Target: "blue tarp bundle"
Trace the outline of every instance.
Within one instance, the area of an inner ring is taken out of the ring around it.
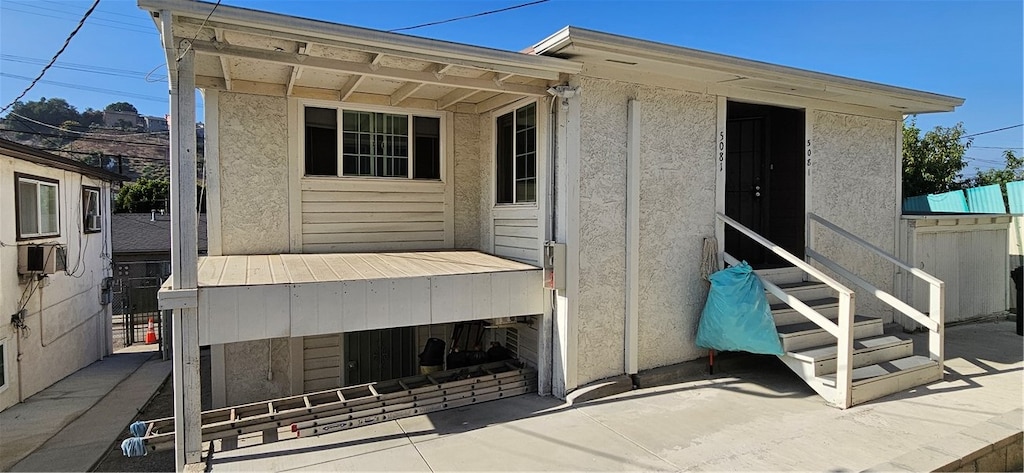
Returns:
[[[749,264],[744,262],[739,265],[730,267],[710,275],[711,289],[700,319],[696,342],[699,347],[724,351],[743,351],[752,353],[782,355],[783,351],[763,286]]]

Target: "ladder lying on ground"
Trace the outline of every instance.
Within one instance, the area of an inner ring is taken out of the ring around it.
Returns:
[[[534,392],[537,388],[536,371],[529,368],[521,368],[509,362],[497,362],[374,383],[358,385],[262,402],[210,410],[202,413],[202,441],[222,440],[236,445],[239,435],[262,432],[264,443],[278,441],[278,428],[289,427],[298,437],[313,436],[448,409]],[[174,417],[145,421],[146,434],[142,439],[148,452],[174,448]]]

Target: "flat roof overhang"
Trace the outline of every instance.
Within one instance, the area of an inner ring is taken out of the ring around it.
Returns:
[[[318,254],[285,254],[200,257],[198,270],[199,344],[204,345],[287,337],[293,337],[532,315],[543,313],[542,269],[475,251],[426,251],[418,252]],[[160,289],[162,300],[170,289],[169,283]]]
[[[547,96],[548,87],[581,70],[581,64],[561,59],[441,41],[267,12],[197,1],[175,0],[139,0],[138,5],[152,14],[165,44],[175,49],[188,40],[196,54],[195,70],[197,88],[282,96],[470,113],[484,113],[525,97]],[[171,15],[169,29],[161,15]],[[174,55],[168,53],[168,63],[174,62]]]
[[[951,111],[962,104],[965,99],[773,64],[569,26],[538,43],[530,49],[531,53],[578,61],[587,65],[583,74],[620,79],[631,78],[637,82],[727,96],[730,91],[747,90],[767,96],[785,96],[828,101],[887,112],[893,115]]]

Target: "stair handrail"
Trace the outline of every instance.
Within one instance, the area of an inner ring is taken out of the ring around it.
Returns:
[[[837,338],[836,364],[837,362],[835,398],[831,401],[839,407],[844,409],[852,405],[853,342],[854,336],[853,327],[855,307],[854,292],[827,274],[738,222],[720,212],[716,212],[716,218],[774,253],[801,270],[830,287],[838,292],[839,306],[838,320],[834,323],[829,319],[789,294],[770,281],[762,280],[762,284],[771,292],[811,321]],[[731,264],[740,263],[735,258],[723,251],[723,260]]]
[[[913,267],[882,249],[870,243],[816,214],[808,211],[808,233],[811,234],[809,224],[812,221],[817,223],[852,242],[857,244],[929,284],[929,310],[927,315],[892,295],[878,288],[814,250],[812,240],[807,243],[806,254],[828,268],[863,288],[880,300],[914,320],[929,330],[929,358],[938,363],[941,372],[944,368],[944,301],[945,285],[943,281],[920,269]]]

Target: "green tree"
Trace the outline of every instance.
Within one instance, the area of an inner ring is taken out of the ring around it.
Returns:
[[[921,135],[921,131],[916,125],[916,120],[912,119],[903,125],[903,195],[907,197],[933,193],[939,193],[959,189],[962,183],[962,171],[966,166],[965,153],[972,143],[972,139],[966,137],[962,122],[952,127],[938,127]]]
[[[114,112],[127,112],[138,113],[138,112],[135,106],[127,102],[116,102],[110,104],[105,107],[105,111]]]
[[[39,101],[17,102],[12,106],[9,114],[3,120],[7,128],[22,131],[31,131],[30,124],[11,114],[16,114],[26,118],[55,126],[59,126],[67,121],[81,122],[81,116],[75,107],[62,98],[49,99],[42,97]]]
[[[81,115],[81,120],[80,122],[84,127],[99,126],[103,125],[103,111],[90,108],[87,108]]]
[[[115,197],[115,211],[138,213],[164,209],[169,197],[169,183],[165,180],[154,180],[140,177],[137,181],[123,185]]]
[[[1018,156],[1011,150],[1004,150],[1003,157],[1005,161],[1005,167],[1002,169],[977,170],[976,176],[968,181],[970,187],[981,186],[995,184],[1004,184],[1015,181],[1024,180],[1024,156]]]

